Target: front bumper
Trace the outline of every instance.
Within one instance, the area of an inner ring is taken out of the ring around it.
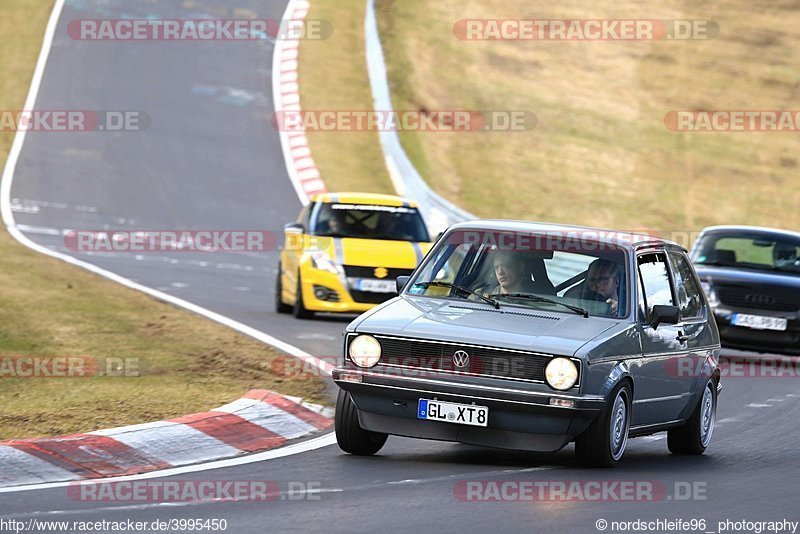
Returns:
[[[401,436],[457,442],[501,448],[542,452],[553,452],[559,450],[584,431],[605,407],[605,400],[598,396],[564,394],[511,387],[502,387],[388,375],[377,372],[339,368],[333,371],[333,378],[339,387],[349,392],[358,410],[360,425],[367,430]],[[417,419],[417,402],[422,398],[465,404],[475,404],[488,407],[489,417],[487,428]],[[550,405],[551,399],[569,400],[574,403],[573,407]],[[360,382],[351,381],[353,376],[360,376]]]
[[[308,310],[319,312],[355,312],[359,313],[368,311],[381,302],[359,302],[354,299],[349,289],[339,275],[313,268],[309,265],[302,269],[301,276],[301,289],[303,296],[303,303]],[[315,286],[321,287],[338,295],[338,300],[325,300],[318,298],[315,292]],[[385,301],[397,295],[387,293]]]
[[[756,315],[781,316],[787,319],[786,315],[777,314],[760,310],[733,310],[722,307],[716,307],[713,312],[719,331],[722,347],[766,353],[778,353],[796,355],[800,355],[800,320],[795,318],[788,318],[787,330],[783,331],[765,330],[759,330],[731,324],[732,313],[746,313]]]

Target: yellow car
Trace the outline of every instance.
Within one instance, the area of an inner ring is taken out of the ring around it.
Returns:
[[[431,248],[430,236],[416,204],[408,199],[388,195],[353,193],[328,193],[312,197],[310,204],[303,208],[296,222],[284,226],[284,245],[281,251],[275,291],[275,306],[278,313],[292,313],[299,318],[309,318],[316,312],[364,312],[396,295],[396,278],[411,273]]]

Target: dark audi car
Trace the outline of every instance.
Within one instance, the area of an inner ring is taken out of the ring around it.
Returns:
[[[800,233],[768,228],[740,226],[714,226],[703,230],[691,250],[691,256],[713,311],[719,328],[722,346],[760,352],[776,352],[796,355],[800,354],[800,259],[797,254],[800,249]]]

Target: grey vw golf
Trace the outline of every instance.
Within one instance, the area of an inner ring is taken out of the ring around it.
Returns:
[[[343,363],[332,375],[339,387],[335,431],[340,448],[349,453],[368,456],[382,449],[388,434],[542,452],[556,451],[573,441],[579,463],[594,466],[614,465],[623,455],[628,438],[667,431],[669,451],[678,454],[702,454],[713,434],[719,383],[719,334],[698,279],[684,249],[669,241],[605,230],[510,221],[475,221],[450,227],[411,276],[397,279],[399,296],[358,317],[346,328]]]

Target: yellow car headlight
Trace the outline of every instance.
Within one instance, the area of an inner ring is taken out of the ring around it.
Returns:
[[[361,367],[372,367],[377,364],[381,356],[381,346],[377,339],[368,335],[359,335],[349,344],[348,352],[350,359],[357,365]]]
[[[578,369],[575,363],[570,359],[562,357],[555,357],[547,365],[545,371],[545,377],[549,385],[555,389],[560,390],[566,390],[574,386],[578,377]]]
[[[313,252],[311,256],[311,262],[314,268],[320,270],[336,274],[340,273],[339,267],[330,257],[327,252],[323,251]]]

